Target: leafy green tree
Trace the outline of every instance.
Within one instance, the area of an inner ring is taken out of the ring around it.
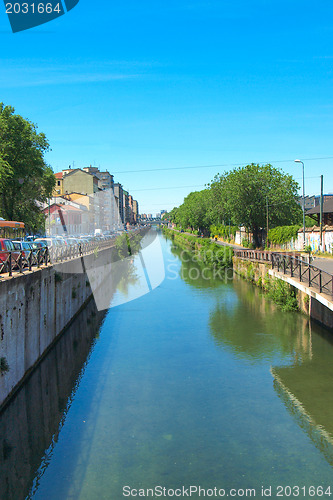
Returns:
[[[298,184],[291,175],[285,174],[278,169],[269,164],[265,165],[251,164],[223,174],[212,182],[211,187],[215,201],[219,203],[221,212],[235,224],[247,227],[253,234],[255,246],[260,246],[260,229],[266,227],[267,215],[267,203],[268,205],[269,224],[270,228],[280,225],[288,225],[298,223],[300,218],[301,208],[297,201]]]
[[[178,207],[174,213],[173,218],[175,220],[173,220],[176,224],[181,226],[181,227],[185,228],[189,227],[190,222],[189,221],[189,213],[187,204],[184,199],[184,203]]]
[[[164,212],[166,213],[163,213],[161,218],[163,222],[164,221],[169,221],[170,217],[170,216],[169,212]]]
[[[211,224],[218,225],[225,224],[230,222],[230,216],[226,212],[226,205],[222,202],[223,198],[223,185],[220,181],[220,174],[217,174],[212,181],[208,184],[209,190],[209,201],[208,214]]]
[[[193,230],[198,230],[202,232],[210,227],[209,209],[210,191],[207,189],[196,192],[192,192],[185,198],[183,203],[180,207],[172,209],[169,214],[169,217],[171,221],[185,228],[189,227]]]
[[[2,217],[8,220],[16,220],[24,222],[28,230],[35,231],[45,227],[45,218],[41,211],[41,204],[51,196],[56,181],[52,169],[45,163],[44,155],[49,149],[49,143],[43,133],[37,133],[37,127],[33,123],[14,113],[14,108],[0,103],[0,212]]]
[[[184,205],[186,206],[187,214],[189,225],[192,229],[197,229],[201,232],[208,228],[210,224],[209,213],[209,190],[202,190],[202,191],[190,193],[184,200]]]
[[[175,223],[177,223],[176,218],[177,220],[177,213],[178,209],[179,208],[175,207],[168,213],[168,217],[170,221],[170,222]]]

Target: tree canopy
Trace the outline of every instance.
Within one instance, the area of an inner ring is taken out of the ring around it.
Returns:
[[[184,200],[183,204],[178,208],[173,208],[168,215],[171,221],[185,228],[188,227],[192,229],[197,229],[201,231],[209,227],[210,223],[209,213],[210,205],[210,191],[206,189],[201,191],[191,192]]]
[[[237,226],[244,226],[253,233],[256,246],[260,244],[259,237],[260,229],[266,228],[268,207],[269,229],[281,225],[299,224],[302,219],[302,211],[297,199],[298,184],[291,175],[286,174],[269,164],[265,165],[251,164],[240,168],[236,168],[221,175],[217,175],[208,186],[208,188],[198,192],[193,192],[188,195],[181,206],[170,211],[169,216],[171,221],[185,228],[197,229],[201,230],[208,229],[211,225],[230,224]]]
[[[219,195],[222,212],[226,218],[231,220],[235,224],[244,226],[253,232],[255,246],[259,246],[259,230],[266,227],[267,215],[267,207],[268,205],[269,227],[275,227],[279,225],[295,224],[300,221],[301,209],[297,201],[298,184],[291,175],[286,174],[269,164],[265,165],[251,164],[244,167],[234,169],[215,178],[211,185],[212,192],[216,191]]]
[[[45,162],[44,155],[49,149],[49,143],[43,133],[37,133],[37,127],[33,123],[14,113],[14,108],[0,103],[0,212],[2,217],[8,220],[15,220],[24,222],[29,231],[35,231],[44,227],[45,219],[40,209],[40,204],[44,202],[51,196],[55,183],[55,177],[51,168]]]

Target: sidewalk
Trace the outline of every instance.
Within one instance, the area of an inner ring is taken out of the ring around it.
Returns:
[[[312,256],[313,258],[310,264],[318,268],[331,274],[333,274],[333,259],[329,258]],[[211,238],[211,242],[213,242],[221,246],[228,246],[234,249],[243,250],[248,250],[248,248],[238,245],[225,242],[219,240],[215,241],[214,238]],[[196,236],[200,238],[199,236],[184,232],[184,233],[181,234],[187,234],[192,236]],[[276,249],[273,253],[279,253]]]
[[[331,274],[333,274],[333,259],[330,258],[318,257],[313,256],[313,258],[310,264],[318,268]]]
[[[240,245],[228,243],[221,241],[217,240],[216,242],[213,237],[212,239],[211,237],[211,241],[221,246],[228,246],[235,249],[244,250],[249,249],[245,247],[244,247]]]

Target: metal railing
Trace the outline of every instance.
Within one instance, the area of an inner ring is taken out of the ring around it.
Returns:
[[[13,272],[24,273],[24,269],[31,271],[35,268],[39,268],[43,265],[47,266],[52,264],[70,260],[76,258],[114,246],[115,243],[113,239],[112,241],[104,241],[81,243],[72,245],[68,245],[53,247],[44,247],[37,250],[25,251],[9,251],[6,259],[0,259],[0,275],[6,273],[11,277]]]
[[[240,250],[236,249],[233,254],[237,257],[267,262],[271,262],[272,266],[272,269],[277,269],[277,271],[295,278],[310,288],[315,288],[321,293],[323,293],[333,297],[333,275],[314,266],[308,262],[305,261],[300,254],[290,253],[279,253],[256,250]]]

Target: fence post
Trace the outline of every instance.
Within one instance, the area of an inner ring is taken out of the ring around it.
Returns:
[[[319,276],[319,281],[320,289],[320,293],[322,293],[322,273],[320,269]]]
[[[12,253],[13,252],[9,251],[8,264],[8,268],[9,276],[12,276]]]
[[[19,260],[18,265],[19,263],[19,269],[20,273],[23,273],[23,258],[22,251],[20,251]]]

